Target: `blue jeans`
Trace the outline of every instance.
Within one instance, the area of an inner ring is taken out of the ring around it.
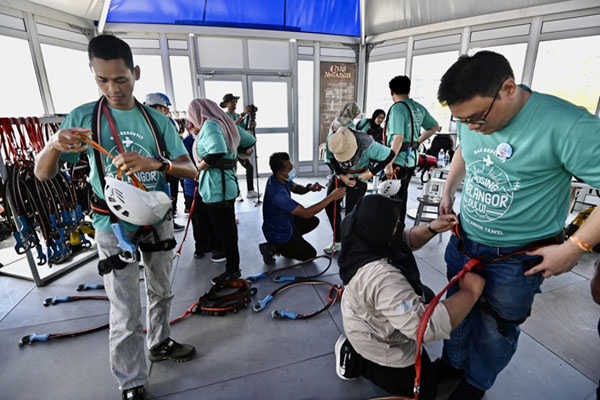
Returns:
[[[452,333],[450,339],[444,341],[443,356],[444,361],[455,368],[464,370],[466,380],[472,385],[482,390],[487,390],[492,386],[497,376],[509,362],[516,351],[520,328],[516,322],[507,322],[522,320],[529,315],[535,294],[541,292],[540,287],[543,281],[542,275],[525,276],[524,272],[540,262],[542,258],[523,255],[519,255],[484,267],[479,273],[485,278],[486,284],[482,295],[495,312],[505,321],[499,322],[488,312],[483,309],[478,302],[465,319]],[[471,241],[463,235],[463,248],[470,256],[491,259],[520,250],[522,247],[501,248],[488,246]],[[459,250],[457,235],[452,235],[445,253],[448,280],[454,277],[470,258]],[[454,285],[447,291],[447,298],[458,291],[458,286]]]

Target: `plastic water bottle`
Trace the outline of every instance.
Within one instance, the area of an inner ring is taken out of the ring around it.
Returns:
[[[450,163],[450,157],[449,150],[447,150],[445,154],[444,163],[445,166],[448,166]]]
[[[437,167],[444,167],[445,165],[445,154],[443,149],[440,149],[438,156]]]

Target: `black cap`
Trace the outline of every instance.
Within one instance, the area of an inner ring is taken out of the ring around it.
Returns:
[[[234,96],[234,95],[230,93],[226,93],[228,94],[224,95],[222,102],[219,104],[221,108],[225,108],[227,104],[228,103],[233,100],[238,100],[239,98],[239,96]]]

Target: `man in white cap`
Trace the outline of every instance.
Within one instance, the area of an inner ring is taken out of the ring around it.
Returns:
[[[328,195],[338,187],[347,187],[346,198],[346,215],[351,212],[357,202],[366,192],[368,180],[378,173],[395,158],[395,153],[389,148],[374,141],[372,137],[365,133],[355,131],[345,126],[338,124],[337,130],[326,138],[326,147],[327,151],[326,160],[334,172],[328,186]],[[323,251],[331,253],[337,251],[341,248],[341,233],[340,229],[341,215],[341,201],[337,201],[336,213],[334,217],[334,202],[330,203],[326,208],[330,222],[335,232],[335,241]],[[339,117],[336,121],[340,122]]]

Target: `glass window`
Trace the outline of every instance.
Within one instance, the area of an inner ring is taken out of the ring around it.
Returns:
[[[387,60],[370,62],[368,66],[366,95],[367,97],[366,108],[364,111],[365,117],[370,118],[374,110],[379,109],[383,109],[386,113],[393,102],[390,92],[389,85],[389,81],[396,76],[405,74],[405,58]]]
[[[175,102],[177,109],[171,111],[187,111],[189,105],[193,97],[192,82],[190,70],[189,60],[187,56],[170,56],[170,62],[172,74]]]
[[[254,103],[258,108],[257,119],[257,128],[288,127],[288,107],[287,82],[272,82],[254,81],[252,84]]]
[[[134,95],[140,102],[144,101],[146,94],[156,92],[165,93],[164,77],[161,59],[161,56],[157,55],[134,55],[134,64],[140,66],[140,79],[135,83],[134,90]]]
[[[248,40],[248,50],[249,68],[254,69],[281,70],[289,70],[289,64],[290,54],[288,42],[276,41]]]
[[[89,66],[89,59],[86,51],[77,50],[50,45],[42,44],[41,47],[53,102],[56,113],[68,113],[79,105],[95,101],[99,98],[100,94],[92,72]]]
[[[532,89],[540,92],[554,95],[578,105],[584,107],[594,114],[598,101],[600,82],[600,36],[593,36],[540,42],[535,66]]]
[[[200,37],[197,39],[198,47],[198,53],[199,65],[203,68],[244,68],[243,60],[242,39],[206,37]]]
[[[240,97],[237,104],[236,111],[239,114],[244,111],[244,105],[242,93],[242,81],[234,81],[204,80],[205,93],[205,97],[213,101],[218,105],[222,100],[224,95],[230,93],[236,96]]]
[[[443,130],[448,130],[451,114],[448,107],[444,107],[438,102],[437,97],[438,88],[443,75],[448,69],[458,58],[458,51],[447,52],[417,56],[413,58],[412,74],[411,79],[411,90],[410,97],[425,106],[429,112],[436,120]]]
[[[476,48],[469,49],[468,55],[473,55],[478,52],[484,50],[494,51],[495,52],[503,55],[509,62],[513,70],[516,82],[520,83],[522,78],[522,74],[524,67],[525,58],[527,47],[527,43],[516,44],[499,46]]]
[[[298,143],[299,161],[313,161],[314,132],[314,61],[298,60]]]
[[[276,152],[289,152],[288,133],[277,133],[273,134],[256,134],[257,139],[256,146],[258,165],[258,173],[271,173],[269,165],[269,159],[271,155]]]
[[[4,95],[0,96],[0,114],[5,117],[34,116],[40,116],[44,114],[43,104],[34,69],[28,41],[26,40],[4,36],[0,36],[0,48],[2,48],[5,55],[10,55],[10,60],[18,60],[18,62],[7,62],[7,59],[0,63],[0,86]],[[10,92],[14,95],[5,95]]]

